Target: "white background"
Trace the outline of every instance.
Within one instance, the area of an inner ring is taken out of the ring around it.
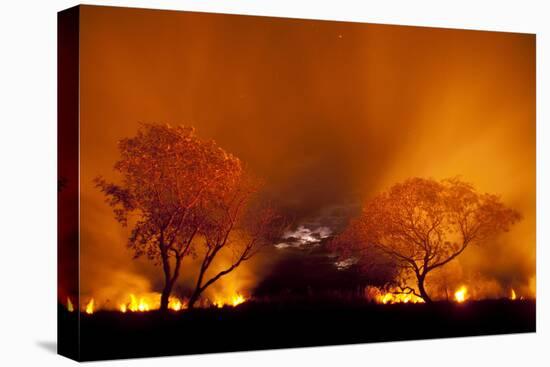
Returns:
[[[54,354],[56,335],[56,93],[56,12],[78,3],[71,1],[54,0],[30,1],[4,0],[0,6],[0,270],[0,366],[30,365],[67,365],[75,363]],[[548,365],[550,342],[549,334],[548,279],[550,261],[546,247],[549,239],[549,204],[548,147],[543,144],[549,140],[548,116],[549,76],[549,11],[545,9],[545,1],[441,1],[404,0],[400,1],[301,1],[297,0],[215,1],[111,1],[89,1],[88,4],[99,4],[324,19],[537,33],[537,255],[538,267],[537,334],[481,337],[426,341],[370,344],[354,346],[317,348],[134,360],[99,362],[101,366],[149,365],[153,363],[159,366],[191,365],[204,366],[292,366],[302,364],[320,366],[359,364],[444,366],[477,366]]]

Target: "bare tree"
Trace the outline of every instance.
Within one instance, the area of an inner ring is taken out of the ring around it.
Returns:
[[[342,234],[333,240],[332,248],[340,252],[341,256],[361,256],[390,259],[395,266],[405,271],[412,272],[416,278],[417,288],[401,285],[402,292],[415,294],[428,302],[432,301],[425,289],[426,276],[432,271],[447,264],[460,255],[470,245],[483,243],[499,233],[506,231],[521,218],[519,213],[506,207],[496,195],[478,193],[472,185],[455,178],[438,181],[431,179],[411,178],[374,197],[365,204],[359,217],[353,220]]]

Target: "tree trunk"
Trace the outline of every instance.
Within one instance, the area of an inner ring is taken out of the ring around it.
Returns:
[[[192,309],[194,306],[200,295],[204,289],[202,286],[204,275],[208,266],[203,260],[203,264],[201,266],[197,280],[195,288],[189,300],[188,305],[188,309]],[[205,260],[206,262],[206,257]]]
[[[423,275],[417,275],[418,281],[418,286],[420,294],[420,295],[426,303],[432,303],[432,301],[425,289],[424,283],[425,281],[426,274],[421,274]]]
[[[171,293],[173,285],[173,282],[169,281],[168,280],[165,284],[164,288],[161,295],[160,311],[165,313],[168,309],[169,297]]]
[[[161,295],[160,311],[164,313],[168,310],[169,297],[171,293],[173,284],[171,273],[169,260],[167,251],[161,238],[160,249],[164,275],[165,282],[164,283],[164,288]]]
[[[188,302],[188,309],[192,309],[194,306],[199,297],[201,292],[198,292],[196,289],[191,296]]]

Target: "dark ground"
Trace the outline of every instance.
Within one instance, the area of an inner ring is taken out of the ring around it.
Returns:
[[[189,354],[300,347],[467,336],[534,332],[536,303],[532,301],[491,300],[458,304],[452,303],[379,305],[366,303],[352,304],[340,302],[262,303],[247,302],[235,308],[229,307],[222,309],[198,309],[191,311],[162,315],[157,312],[141,313],[96,312],[92,315],[80,314],[80,357],[70,351],[78,345],[67,343],[67,337],[77,340],[75,328],[79,314],[66,312],[60,305],[59,320],[59,354],[71,354],[78,360],[92,360]]]

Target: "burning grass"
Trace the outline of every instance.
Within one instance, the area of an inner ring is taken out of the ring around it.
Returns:
[[[367,287],[365,290],[365,298],[369,301],[381,304],[394,304],[403,303],[405,304],[410,303],[414,304],[419,303],[426,303],[423,299],[410,291],[402,291],[396,288],[392,288],[388,290],[376,287]],[[473,297],[469,289],[466,285],[461,285],[454,291],[453,298],[448,300],[460,304],[472,300],[491,299],[486,297]],[[494,299],[503,299],[507,298],[512,301],[521,300],[526,299],[522,296],[518,296],[515,290],[511,288],[508,296],[503,296]],[[438,299],[441,300],[446,300],[448,299]]]
[[[156,292],[149,292],[138,295],[131,293],[115,307],[108,301],[97,302],[95,298],[90,298],[82,305],[81,312],[90,315],[97,311],[117,311],[121,313],[141,313],[158,310],[160,307],[160,302],[161,294]],[[201,308],[213,308],[236,307],[248,301],[250,299],[240,292],[235,292],[228,295],[218,295],[210,299],[204,299],[195,306]],[[188,303],[186,299],[173,296],[169,298],[168,309],[175,312],[179,312],[188,309]],[[70,312],[75,312],[75,307],[70,297],[67,297],[65,308]]]
[[[80,309],[84,313],[90,315],[97,311],[117,311],[121,313],[143,313],[158,310],[160,306],[160,300],[161,294],[157,292],[146,292],[141,294],[130,293],[127,297],[117,303],[115,307],[107,301],[99,301],[94,298],[87,298]],[[387,289],[369,286],[365,288],[363,297],[355,298],[354,301],[364,301],[381,305],[404,304],[425,304],[425,300],[410,291],[403,292],[396,288]],[[204,298],[197,302],[195,307],[204,309],[213,308],[236,307],[253,299],[240,292],[236,291],[228,294],[217,294],[209,298]],[[485,299],[474,296],[466,285],[461,285],[454,290],[453,297],[448,299],[438,299],[460,304]],[[173,312],[185,311],[189,308],[187,299],[170,296],[168,305],[168,309]],[[498,297],[493,299],[507,299],[511,301],[524,301],[526,297],[518,295],[515,289],[510,288],[507,296]],[[70,312],[74,312],[77,308],[69,296],[67,297],[65,307]]]

